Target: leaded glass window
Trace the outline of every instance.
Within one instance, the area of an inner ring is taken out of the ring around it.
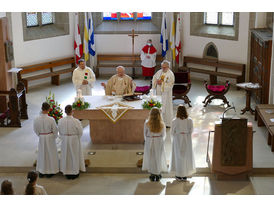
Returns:
[[[27,27],[31,27],[40,25],[38,23],[38,17],[37,12],[26,12],[26,17]]]
[[[204,12],[204,24],[218,25],[233,26],[234,24],[234,12]]]
[[[42,25],[51,24],[53,23],[53,16],[52,12],[43,12],[41,13]]]

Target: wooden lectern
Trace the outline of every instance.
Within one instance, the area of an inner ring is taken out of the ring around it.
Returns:
[[[214,138],[210,139],[210,131],[209,134],[207,154],[207,161],[212,173],[216,175],[217,179],[248,179],[248,173],[252,170],[253,164],[253,138],[252,123],[247,121],[247,119],[223,119],[215,123]]]

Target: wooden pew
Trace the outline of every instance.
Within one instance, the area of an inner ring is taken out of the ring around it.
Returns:
[[[100,54],[98,55],[97,56],[97,62],[96,73],[96,77],[99,77],[99,69],[102,68],[108,68],[108,67],[112,69],[117,67],[121,65],[127,68],[133,68],[132,76],[135,76],[135,68],[141,68],[141,61],[139,53],[133,56],[130,54],[116,54],[118,55],[112,54]],[[163,59],[161,55],[157,55],[156,58],[156,69],[159,68],[160,68],[160,63],[161,63]]]
[[[188,68],[191,72],[195,72],[199,73],[208,74],[210,75],[210,83],[213,84],[217,84],[217,76],[225,77],[230,78],[236,79],[236,83],[240,83],[245,81],[245,64],[235,63],[223,61],[220,61],[216,59],[198,58],[196,57],[184,56],[184,66]],[[214,70],[209,70],[200,68],[196,68],[193,66],[188,66],[189,63],[200,65],[209,66],[214,67]],[[235,74],[222,71],[219,70],[221,69],[225,69],[235,71],[239,71],[240,74]]]
[[[60,75],[63,74],[72,72],[75,68],[75,62],[74,57],[68,57],[70,58],[65,58],[58,60],[47,62],[42,63],[33,65],[23,66],[21,71],[17,73],[18,82],[21,81],[25,84],[26,92],[28,92],[28,83],[29,81],[41,79],[51,77],[51,84],[58,85],[60,84]],[[22,76],[22,75],[36,72],[38,71],[43,71],[43,73],[41,74],[34,74],[30,76],[26,77]],[[68,68],[63,69],[59,70],[54,70],[55,67],[63,66],[66,65],[70,65],[70,67]]]
[[[23,83],[19,82],[17,86],[17,89],[11,88],[10,91],[0,91],[0,96],[9,96],[8,109],[6,112],[1,114],[0,117],[0,127],[21,127],[21,124],[20,119],[28,119],[27,107],[26,100],[26,91]]]

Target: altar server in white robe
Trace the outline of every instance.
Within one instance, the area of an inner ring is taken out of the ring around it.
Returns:
[[[152,83],[152,88],[157,90],[156,91],[156,95],[160,95],[162,98],[162,112],[164,121],[166,125],[166,127],[171,127],[171,123],[173,118],[173,113],[172,94],[172,90],[174,83],[175,78],[173,73],[170,69],[170,62],[166,60],[164,60],[161,64],[161,69],[153,76]]]
[[[153,108],[150,112],[149,117],[146,121],[144,125],[144,140],[145,138],[144,152],[142,168],[142,170],[146,170],[151,174],[149,178],[152,181],[159,181],[161,178],[161,172],[165,172],[168,171],[167,166],[164,143],[166,135],[166,128],[161,116],[161,111],[157,108]]]
[[[78,91],[78,89],[82,90],[82,95],[87,96],[93,95],[92,94],[92,89],[96,80],[95,74],[94,73],[91,68],[90,68],[85,65],[85,63],[84,59],[80,59],[79,62],[79,66],[73,71],[72,80],[73,83],[75,87],[76,91]]]
[[[45,101],[42,105],[42,111],[39,117],[37,117],[34,121],[34,131],[39,138],[38,149],[38,153],[36,169],[39,173],[39,177],[43,177],[45,174],[48,178],[59,172],[59,165],[57,149],[56,143],[56,139],[58,132],[57,126],[55,121],[54,118],[48,116],[48,113],[50,109],[50,105],[46,102]]]
[[[65,113],[68,115],[60,120],[59,119],[58,127],[60,136],[62,141],[61,146],[60,172],[61,171],[68,179],[74,179],[78,177],[79,175],[79,171],[81,171],[85,172],[86,170],[85,165],[84,158],[81,145],[81,141],[80,139],[83,133],[83,129],[81,124],[79,120],[74,118],[72,115],[73,114],[71,105],[67,105],[65,108]]]
[[[176,118],[172,121],[171,134],[173,138],[172,147],[171,167],[171,171],[175,171],[175,176],[176,180],[181,181],[185,181],[190,176],[196,172],[194,154],[192,146],[192,141],[193,123],[192,119],[188,117],[186,109],[183,105],[179,105],[177,112]]]

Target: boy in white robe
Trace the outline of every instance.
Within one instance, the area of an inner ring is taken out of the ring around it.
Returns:
[[[192,141],[193,123],[192,119],[188,117],[186,109],[183,105],[179,105],[177,112],[176,118],[172,121],[171,134],[173,138],[172,148],[171,167],[171,171],[175,171],[175,176],[176,180],[181,181],[186,181],[187,177],[190,176],[196,172],[194,154],[192,146]]]
[[[59,172],[59,165],[57,149],[56,143],[56,139],[58,131],[56,123],[54,119],[54,118],[48,116],[48,113],[50,109],[50,105],[46,102],[45,101],[42,105],[42,111],[39,117],[37,117],[34,121],[34,131],[39,138],[38,153],[36,169],[39,173],[39,177],[43,177],[45,174],[48,178]]]
[[[166,60],[164,60],[161,64],[161,70],[160,70],[153,76],[152,83],[152,88],[157,90],[156,91],[156,95],[161,95],[162,97],[162,112],[164,121],[167,127],[171,127],[171,123],[173,118],[173,105],[172,101],[173,97],[172,91],[174,83],[175,78],[173,73],[170,69],[170,62]]]
[[[60,172],[61,171],[65,176],[66,174],[67,179],[74,179],[78,177],[79,176],[79,172],[80,170],[84,172],[86,171],[83,153],[82,151],[81,142],[80,138],[81,138],[83,131],[82,125],[78,119],[73,118],[72,113],[72,106],[68,104],[65,108],[65,113],[66,111],[67,116],[59,120],[58,126],[60,137],[62,141],[61,146]]]
[[[94,73],[91,68],[90,68],[85,65],[85,61],[82,59],[80,59],[79,62],[79,66],[73,71],[72,80],[73,83],[76,89],[77,92],[79,88],[81,91],[82,89],[82,95],[87,96],[92,95],[92,89],[96,80],[96,78]]]
[[[169,169],[167,169],[167,165],[165,151],[164,142],[166,135],[166,128],[161,116],[160,110],[157,108],[152,108],[149,117],[146,121],[144,125],[144,136],[145,140],[144,153],[143,159],[142,170],[146,170],[151,174],[149,178],[152,181],[159,181],[161,178],[161,172],[165,172]]]

